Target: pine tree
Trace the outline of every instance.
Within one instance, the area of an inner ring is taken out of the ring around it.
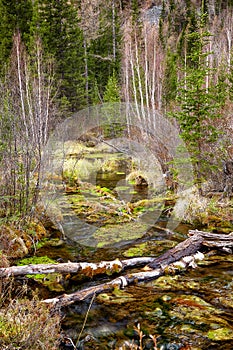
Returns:
[[[104,102],[120,102],[120,97],[118,83],[116,77],[115,72],[113,72],[113,75],[109,77],[107,85],[105,91],[103,99],[104,99]]]
[[[172,52],[169,50],[167,50],[167,54],[166,61],[164,78],[163,91],[163,97],[166,106],[171,102],[175,100],[176,99],[177,87],[177,60],[177,54]]]
[[[74,111],[85,106],[85,83],[84,70],[85,72],[84,61],[83,33],[79,26],[79,21],[77,11],[73,1],[59,0],[38,0],[34,2],[34,22],[31,27],[34,39],[35,33],[42,39],[43,46],[46,54],[54,57],[56,64],[56,78],[59,86],[60,94],[60,99],[68,101],[70,105],[70,109]]]
[[[115,72],[113,72],[113,75],[109,77],[107,85],[105,91],[103,99],[105,103],[102,108],[102,112],[105,117],[104,133],[105,137],[117,137],[121,136],[122,132],[122,126],[120,122],[119,124],[119,117],[121,116],[120,109],[120,105],[116,102],[120,102],[120,96],[118,84]]]
[[[209,68],[207,62],[207,58],[210,53],[207,48],[210,35],[203,27],[201,21],[199,31],[187,34],[186,39],[187,46],[189,50],[186,55],[184,73],[184,78],[179,84],[177,99],[180,105],[180,110],[174,114],[180,125],[182,138],[185,142],[188,150],[191,156],[194,168],[196,182],[199,184],[199,189],[201,189],[201,182],[210,167],[211,159],[207,155],[207,151],[210,147],[218,138],[218,131],[213,125],[213,120],[220,117],[219,111],[221,104],[224,102],[219,93],[218,85],[214,84],[213,76],[214,71]]]
[[[13,37],[14,33],[18,31],[21,33],[22,39],[26,42],[28,38],[30,31],[30,26],[32,15],[32,0],[26,0],[22,1],[18,0],[17,1],[13,0],[9,1],[5,0],[0,0],[0,16],[1,20],[0,33],[0,69],[2,69],[9,58],[13,43]]]
[[[90,30],[85,30],[87,39],[87,50],[88,72],[88,80],[90,95],[91,96],[96,83],[97,83],[99,95],[103,97],[106,85],[107,85],[109,77],[115,72],[116,77],[119,77],[120,67],[120,43],[121,37],[120,32],[119,13],[118,8],[119,4],[114,0],[100,0],[99,15],[96,19],[96,29],[95,33],[90,33]]]

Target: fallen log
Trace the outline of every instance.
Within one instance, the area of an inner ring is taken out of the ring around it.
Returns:
[[[54,311],[62,307],[67,306],[79,301],[82,301],[90,297],[92,297],[103,292],[108,292],[112,290],[117,287],[122,289],[131,284],[146,281],[157,278],[163,275],[168,272],[174,274],[179,271],[184,270],[188,267],[196,267],[196,261],[204,259],[204,255],[202,253],[198,253],[192,256],[187,256],[176,262],[167,266],[165,266],[149,271],[144,271],[132,274],[128,274],[123,276],[120,276],[109,282],[104,283],[99,285],[90,287],[73,293],[68,295],[66,294],[53,298],[43,300],[44,303],[52,304],[51,305]]]
[[[155,259],[151,257],[139,257],[120,261],[119,259],[111,261],[103,261],[99,263],[85,263],[87,262],[79,263],[70,262],[66,263],[42,264],[17,266],[13,266],[5,268],[0,268],[0,277],[4,277],[25,275],[46,274],[57,273],[64,274],[75,273],[79,273],[85,276],[92,277],[99,274],[109,274],[118,273],[122,271],[127,268],[140,266],[144,266]]]
[[[191,255],[195,253],[199,250],[201,249],[204,238],[200,235],[197,234],[192,236],[184,241],[180,243],[157,258],[156,258],[150,263],[148,265],[150,268],[155,269],[161,266],[165,265],[165,266],[182,258],[182,257]]]
[[[108,274],[119,273],[128,267],[145,266],[145,270],[137,273],[120,276],[109,282],[78,291],[69,295],[65,294],[55,298],[44,300],[44,302],[53,304],[55,308],[59,308],[87,298],[96,294],[109,291],[116,287],[123,288],[130,284],[155,279],[167,272],[176,272],[185,269],[190,266],[195,267],[195,262],[204,258],[203,254],[199,252],[203,247],[213,247],[218,248],[229,247],[233,247],[233,233],[228,235],[220,234],[215,234],[207,232],[195,230],[190,230],[188,238],[160,256],[156,258],[148,257],[142,257],[124,260],[121,261],[117,259],[113,261],[103,261],[99,263],[72,263],[70,262],[62,264],[44,264],[20,266],[13,266],[5,268],[0,268],[0,277],[7,277],[12,275],[16,276],[20,275],[31,274],[62,273],[79,273],[91,277],[98,274]]]
[[[154,269],[164,264],[166,265],[178,260],[182,257],[186,255],[191,255],[198,251],[203,247],[221,248],[226,247],[233,247],[233,232],[228,235],[211,233],[203,231],[195,230],[189,230],[189,238],[184,241],[180,243],[157,258],[154,259],[148,266]]]
[[[193,236],[197,235],[202,237],[203,239],[202,245],[208,247],[218,248],[227,247],[233,247],[233,232],[227,235],[225,234],[217,234],[203,231],[195,230],[190,230],[189,232],[189,236]]]
[[[148,265],[152,269],[156,269],[170,264],[182,258],[182,257],[194,254],[205,246],[214,248],[233,247],[233,232],[228,235],[222,234],[216,234],[203,231],[193,230],[189,230],[189,238],[180,243],[157,258],[149,257],[140,257],[123,260],[116,259],[112,261],[104,261],[97,263],[78,263],[70,262],[66,263],[26,265],[22,266],[13,266],[5,268],[0,268],[0,277],[4,277],[26,275],[59,273],[62,274],[78,273],[88,277],[92,277],[101,274],[106,274],[110,275],[116,273],[123,272],[126,268],[137,267]]]

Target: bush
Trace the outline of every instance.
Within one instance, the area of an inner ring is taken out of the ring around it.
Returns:
[[[18,349],[29,350],[57,350],[59,345],[60,323],[60,315],[51,315],[48,305],[41,302],[35,297],[31,300],[25,299],[11,299],[7,305],[6,291],[8,288],[11,295],[12,287],[11,283],[3,285],[3,282],[0,289],[5,289],[1,295],[0,324],[0,348],[10,350]]]

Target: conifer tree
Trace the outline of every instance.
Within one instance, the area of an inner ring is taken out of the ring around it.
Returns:
[[[104,94],[106,85],[107,85],[109,77],[115,72],[116,78],[119,74],[120,70],[120,42],[121,38],[120,31],[119,16],[117,8],[114,0],[103,0],[98,20],[98,28],[94,36],[90,38],[87,50],[89,69],[89,80],[90,90],[94,88],[94,84],[98,84],[98,91],[102,97]],[[113,1],[115,5],[112,6]]]
[[[174,114],[180,125],[181,131],[181,136],[185,142],[192,159],[195,175],[195,179],[201,191],[201,181],[206,175],[210,167],[211,161],[211,154],[206,152],[210,151],[210,147],[217,139],[218,135],[218,131],[214,126],[214,120],[220,117],[219,111],[220,107],[224,100],[219,93],[218,85],[214,83],[213,77],[214,71],[208,67],[208,62],[207,57],[211,54],[208,51],[208,41],[211,34],[203,28],[203,22],[201,17],[199,29],[197,32],[188,33],[186,36],[186,45],[189,49],[185,56],[184,79],[179,83],[178,92],[178,101],[180,106],[180,110]]]
[[[116,77],[115,72],[113,72],[113,75],[109,77],[107,85],[105,90],[104,97],[104,102],[120,102],[120,97],[118,83]]]
[[[74,1],[58,0],[38,0],[34,2],[34,22],[31,28],[34,37],[36,32],[38,36],[41,37],[44,49],[47,55],[54,57],[56,64],[56,76],[60,89],[60,99],[68,101],[70,105],[70,109],[74,111],[81,108],[85,105],[85,93],[84,62],[83,34],[79,26],[77,10],[74,5]]]
[[[106,120],[104,128],[105,133],[105,137],[113,137],[120,136],[122,131],[122,129],[121,124],[118,125],[119,116],[121,115],[120,110],[120,105],[116,103],[121,101],[120,100],[120,96],[118,84],[115,72],[113,72],[113,75],[109,77],[107,85],[105,91],[103,99],[106,104],[103,105],[102,112],[105,116]]]
[[[13,43],[13,36],[15,32],[19,31],[21,34],[23,40],[26,41],[28,38],[30,31],[30,24],[32,16],[32,0],[17,1],[13,0],[8,1],[6,0],[0,0],[0,16],[1,20],[0,31],[0,69],[2,69],[9,58]]]
[[[170,102],[175,100],[177,91],[177,68],[178,70],[177,63],[177,54],[172,52],[169,50],[167,50],[167,54],[165,68],[164,80],[163,93],[163,98],[165,102],[166,107]]]

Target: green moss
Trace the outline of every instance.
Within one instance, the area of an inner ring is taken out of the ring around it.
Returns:
[[[50,239],[47,238],[45,238],[43,239],[36,244],[36,248],[39,249],[43,247],[48,241]]]
[[[55,261],[50,258],[46,256],[39,257],[33,256],[33,257],[21,259],[22,260],[18,261],[17,265],[20,266],[32,264],[52,264],[56,263]]]
[[[58,281],[62,280],[62,275],[57,273],[53,273],[55,274],[28,274],[27,277],[33,279],[34,279],[46,286],[49,290],[54,291],[60,292],[64,291],[63,287],[62,286]],[[20,266],[28,265],[45,264],[54,264],[57,262],[52,259],[46,256],[38,257],[33,256],[33,257],[23,259],[19,261],[18,261],[17,265]]]
[[[148,243],[147,242],[143,243],[137,246],[129,248],[124,254],[124,256],[130,257],[141,256],[142,256],[144,252],[145,254],[145,250],[146,252],[148,248]]]
[[[207,335],[209,339],[218,341],[223,340],[229,340],[233,339],[233,330],[229,328],[225,327],[222,327],[217,329],[209,331]]]
[[[94,237],[98,242],[97,247],[99,248],[123,241],[127,241],[136,239],[140,237],[146,232],[147,227],[148,226],[143,224],[132,222],[128,222],[123,225],[119,227],[119,225],[107,225],[103,227],[100,228],[95,232]]]

